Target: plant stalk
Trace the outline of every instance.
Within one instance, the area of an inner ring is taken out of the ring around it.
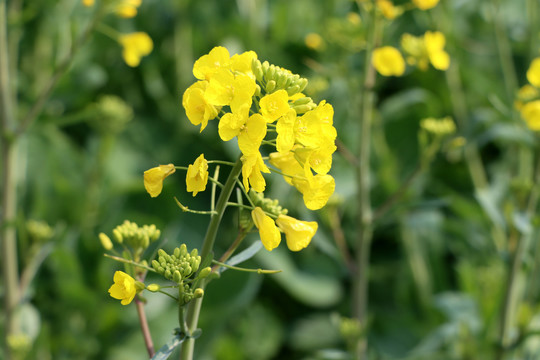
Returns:
[[[144,303],[136,296],[135,302],[140,322],[141,329],[143,336],[145,344],[149,357],[150,358],[154,357],[155,352],[154,347],[149,328],[146,316],[144,310]]]
[[[206,257],[211,255],[218,229],[226,207],[235,185],[237,177],[240,175],[242,168],[242,163],[239,158],[231,170],[218,198],[215,210],[216,213],[211,216],[210,222],[203,243],[200,255],[204,264]],[[187,311],[187,317],[186,321],[188,326],[189,332],[192,333],[196,330],[200,311],[204,297],[195,299],[189,303]],[[189,337],[182,344],[180,359],[185,360],[193,360],[194,345],[195,339]],[[200,288],[204,289],[206,285],[206,280],[202,280],[200,284]]]

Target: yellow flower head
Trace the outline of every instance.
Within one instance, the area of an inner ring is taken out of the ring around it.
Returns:
[[[218,129],[220,138],[224,141],[228,141],[239,135],[247,121],[249,116],[249,111],[250,109],[248,104],[244,104],[241,108],[236,111],[224,114],[219,121]]]
[[[208,163],[203,154],[201,154],[195,161],[194,163],[189,165],[188,168],[186,178],[187,192],[193,192],[193,196],[196,196],[197,193],[205,190],[208,179]]]
[[[83,5],[87,7],[91,7],[95,4],[95,0],[82,0]]]
[[[240,72],[245,74],[254,79],[254,76],[252,70],[252,62],[257,59],[257,54],[253,51],[247,51],[241,54],[236,54],[231,57],[230,62],[231,70]]]
[[[299,177],[293,178],[293,184],[303,195],[304,203],[309,210],[318,210],[325,206],[335,189],[335,181],[333,177],[327,174],[325,175],[318,174],[314,176],[307,176],[307,179]]]
[[[267,132],[267,124],[264,118],[259,114],[254,114],[248,118],[245,124],[241,130],[238,135],[238,145],[243,155],[255,154],[259,154],[260,157],[259,149],[264,138]]]
[[[281,234],[275,223],[273,219],[264,213],[261,207],[257,207],[251,212],[253,221],[259,232],[261,238],[261,242],[268,251],[271,251],[279,245],[281,240]]]
[[[276,221],[277,226],[285,233],[288,248],[292,251],[299,251],[308,246],[311,240],[317,231],[318,225],[316,222],[311,222],[301,221],[286,215],[279,215]]]
[[[422,10],[427,10],[433,8],[438,4],[439,0],[412,0],[413,4],[418,8]]]
[[[538,57],[533,60],[526,74],[528,82],[539,89],[540,87],[540,57]]]
[[[205,99],[209,104],[220,106],[230,105],[232,112],[236,112],[243,106],[247,104],[250,108],[252,101],[252,96],[254,95],[256,88],[256,81],[248,75],[241,73],[234,73],[228,69],[220,69],[214,73],[208,83],[208,86],[205,93]]]
[[[264,192],[266,184],[265,180],[261,173],[262,172],[269,173],[270,171],[266,165],[265,165],[260,152],[256,151],[258,152],[248,154],[244,154],[241,158],[243,164],[242,168],[243,184],[246,190],[249,192],[250,184],[255,191],[260,192]]]
[[[431,63],[436,69],[441,70],[447,70],[450,64],[450,58],[448,54],[444,51],[445,41],[445,37],[443,33],[437,31],[435,32],[427,31],[424,35],[424,40],[425,46],[429,59]]]
[[[137,8],[141,5],[142,1],[143,0],[122,0],[118,5],[117,3],[116,9],[115,11],[118,16],[125,18],[132,18],[136,16],[137,14]]]
[[[135,67],[139,65],[142,57],[150,54],[153,48],[153,44],[152,40],[147,33],[143,32],[133,32],[135,33],[124,34],[119,37],[119,41],[123,48],[122,56],[127,65],[131,67]]]
[[[279,90],[271,94],[265,95],[260,101],[260,111],[262,115],[269,124],[275,121],[279,118],[283,116],[288,112],[290,108],[288,103],[289,97],[286,90]]]
[[[404,74],[405,68],[405,62],[400,52],[396,48],[389,46],[378,48],[373,50],[372,63],[375,68],[381,75],[386,76],[400,76]]]
[[[294,109],[289,109],[287,113],[278,120],[276,127],[277,134],[276,143],[276,149],[281,153],[287,153],[293,148],[295,141],[294,126],[296,118],[296,113]]]
[[[136,283],[134,278],[127,274],[121,271],[116,271],[113,278],[114,284],[110,287],[108,291],[111,297],[120,300],[122,305],[128,305],[134,298],[137,292],[137,288]]]
[[[197,79],[202,80],[209,80],[215,72],[222,68],[228,68],[230,64],[230,55],[228,50],[225,47],[219,46],[213,48],[209,53],[200,57],[195,63],[193,69],[193,74]]]
[[[175,167],[172,163],[167,165],[161,165],[157,167],[152,168],[144,172],[144,184],[145,188],[151,197],[156,197],[161,193],[163,186],[163,180],[168,176],[175,172]]]
[[[324,41],[320,35],[316,33],[310,33],[306,35],[304,40],[307,47],[312,49],[315,50],[320,50],[322,49],[324,45]]]
[[[536,87],[533,86],[529,84],[526,84],[520,88],[517,94],[517,98],[514,103],[515,109],[520,110],[524,104],[533,100],[537,100],[540,96],[540,90]]]
[[[377,0],[376,5],[379,10],[380,10],[384,17],[390,20],[392,20],[399,16],[403,13],[403,9],[401,7],[397,7],[393,5],[392,1],[388,0]]]
[[[204,94],[208,84],[208,81],[198,81],[192,85],[184,92],[182,102],[183,106],[185,109],[187,117],[193,125],[197,125],[201,124],[201,129],[201,133],[207,125],[209,120],[214,119],[218,114],[220,108],[208,103],[205,99]]]
[[[520,111],[522,118],[526,121],[527,125],[531,130],[536,131],[540,131],[540,100],[536,100],[527,103],[523,105]]]

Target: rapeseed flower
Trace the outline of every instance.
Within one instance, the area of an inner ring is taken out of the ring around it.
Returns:
[[[401,42],[401,46],[407,56],[407,63],[410,65],[416,65],[422,70],[427,70],[429,63],[431,63],[433,67],[439,70],[447,70],[450,64],[450,56],[444,49],[446,40],[444,34],[438,31],[434,32],[428,31],[421,37],[417,37],[407,33],[402,35]]]
[[[116,6],[116,7],[115,11],[118,16],[125,18],[132,18],[136,16],[137,14],[137,8],[141,5],[142,1],[143,0],[121,0]]]
[[[540,57],[533,59],[529,68],[526,74],[527,79],[529,82],[531,84],[537,88],[540,88]]]
[[[135,33],[124,34],[119,36],[119,41],[123,48],[122,56],[127,65],[131,67],[135,67],[139,65],[142,57],[150,54],[153,48],[153,44],[152,40],[148,34],[144,32],[133,32]]]
[[[299,251],[308,246],[316,232],[318,228],[317,222],[311,222],[301,221],[286,215],[279,215],[276,221],[277,226],[285,233],[286,240],[289,250],[294,251]]]
[[[95,0],[82,0],[83,5],[87,7],[91,7],[95,4]]]
[[[198,192],[203,192],[206,188],[208,177],[208,163],[203,154],[201,154],[195,161],[194,163],[189,165],[187,171],[186,180],[187,192],[193,192],[193,196],[196,196]]]
[[[385,46],[380,48],[374,49],[372,59],[372,63],[375,68],[381,75],[386,76],[400,76],[404,74],[405,68],[405,62],[399,50],[393,47],[389,46]]]
[[[422,10],[427,10],[435,7],[439,2],[439,0],[412,0],[413,4],[418,8]]]
[[[264,118],[268,123],[272,123],[278,119],[286,114],[290,108],[288,103],[289,97],[286,90],[279,90],[271,94],[266,95],[261,99],[259,104],[261,113]]]
[[[221,107],[212,105],[206,101],[204,96],[208,83],[207,81],[198,81],[192,85],[184,92],[182,102],[184,109],[185,107],[186,114],[189,120],[193,125],[197,125],[201,124],[200,132],[202,132],[207,125],[209,120],[215,119]]]
[[[265,214],[262,208],[256,207],[251,213],[253,221],[259,232],[262,243],[267,250],[271,251],[279,245],[281,241],[281,234],[274,221],[271,217]]]
[[[175,172],[175,167],[172,163],[167,165],[160,165],[157,167],[152,168],[144,172],[144,184],[145,188],[151,197],[156,197],[161,193],[163,186],[163,180],[168,176]]]
[[[324,41],[320,35],[316,33],[310,33],[305,36],[304,41],[307,47],[314,50],[320,50],[322,49],[324,45]]]
[[[120,300],[122,305],[128,305],[134,298],[137,292],[137,287],[135,279],[129,275],[121,271],[116,271],[113,278],[114,284],[110,287],[108,291],[111,297]]]
[[[540,100],[535,100],[524,104],[521,108],[520,113],[529,128],[534,131],[540,131]]]

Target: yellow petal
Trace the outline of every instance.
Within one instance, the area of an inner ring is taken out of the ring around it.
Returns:
[[[279,245],[281,240],[281,235],[279,229],[277,228],[273,219],[264,213],[261,207],[256,207],[252,212],[252,218],[256,227],[259,231],[261,241],[266,249],[269,251],[271,251]]]
[[[389,46],[378,48],[373,51],[372,63],[375,68],[381,75],[386,76],[400,76],[404,74],[405,68],[405,62],[400,52],[396,48]]]
[[[316,222],[311,222],[301,221],[286,215],[279,215],[276,221],[277,226],[285,233],[288,248],[292,251],[298,251],[308,246],[311,240],[317,231],[318,225]]]
[[[207,185],[208,177],[208,163],[203,154],[201,154],[195,161],[194,163],[189,165],[186,176],[186,184],[188,192],[193,192],[193,196],[196,196],[197,193],[205,190]]]
[[[531,63],[526,75],[529,82],[529,83],[538,88],[540,88],[540,56],[539,58],[535,58]]]
[[[163,181],[166,177],[175,172],[175,168],[173,164],[166,165],[161,165],[157,167],[152,168],[144,172],[144,184],[145,188],[151,197],[156,197],[161,193],[163,185]]]

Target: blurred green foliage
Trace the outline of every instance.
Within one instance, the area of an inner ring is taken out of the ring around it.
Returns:
[[[136,68],[130,68],[121,60],[121,46],[97,30],[80,49],[70,70],[62,77],[36,122],[30,127],[19,144],[18,207],[20,270],[34,267],[37,273],[24,295],[20,317],[26,332],[34,339],[26,359],[144,359],[146,355],[134,307],[123,307],[106,293],[118,264],[104,258],[97,233],[110,231],[126,219],[142,224],[156,224],[162,231],[168,251],[185,242],[189,248],[200,247],[208,218],[180,211],[172,199],[173,195],[193,209],[207,209],[210,199],[209,191],[194,198],[186,192],[182,173],[167,178],[162,195],[152,200],[144,190],[141,172],[158,164],[188,165],[203,151],[207,159],[233,160],[237,155],[234,148],[220,140],[214,123],[202,134],[188,122],[181,105],[182,92],[194,81],[190,70],[195,60],[217,45],[224,45],[233,53],[254,49],[260,58],[310,78],[311,96],[317,101],[325,99],[334,106],[338,138],[354,154],[359,146],[358,99],[362,70],[365,29],[347,20],[349,12],[358,12],[358,3],[346,0],[310,1],[306,0],[168,1],[144,0],[135,19],[105,18],[103,22],[120,31],[146,31],[154,41],[154,51]],[[532,244],[522,265],[534,279],[540,268],[537,221],[531,224],[519,217],[519,209],[531,185],[517,170],[517,152],[523,147],[536,151],[538,138],[512,118],[513,95],[505,89],[494,26],[499,26],[509,43],[517,85],[524,84],[527,66],[540,50],[537,13],[527,14],[526,7],[538,12],[536,1],[483,1],[447,0],[430,12],[408,11],[384,33],[384,44],[398,45],[401,33],[420,34],[427,30],[449,29],[447,50],[458,67],[468,111],[459,135],[478,147],[492,186],[476,194],[463,158],[463,148],[444,145],[428,167],[412,183],[400,201],[376,223],[369,282],[369,355],[374,359],[493,359],[513,242],[498,250],[493,244],[491,229],[494,222],[504,229],[533,228]],[[248,266],[283,269],[281,274],[264,276],[227,271],[207,288],[200,324],[204,334],[196,342],[196,359],[349,359],[347,340],[340,332],[340,316],[350,317],[352,275],[336,244],[332,216],[338,216],[348,250],[354,247],[357,207],[354,169],[343,154],[335,153],[332,174],[336,179],[336,204],[313,214],[304,209],[300,196],[277,177],[269,177],[268,195],[303,219],[319,220],[319,231],[311,246],[298,254],[281,249],[259,253]],[[418,141],[421,118],[455,116],[445,72],[410,68],[402,78],[377,78],[371,169],[373,208],[378,209],[416,169],[424,150]],[[94,11],[75,0],[10,2],[9,31],[20,47],[16,58],[19,115],[26,113]],[[539,357],[539,284],[524,282],[525,290],[517,324],[521,334],[532,333],[521,340],[514,359],[533,359]],[[165,297],[148,296],[148,316],[157,348],[171,338],[177,309]],[[232,210],[225,215],[214,253],[221,254],[234,239],[237,214]],[[47,223],[52,232],[39,242],[27,223],[36,219]],[[311,32],[321,34],[326,47],[315,51],[304,44],[304,37]],[[257,234],[250,234],[248,242],[258,241]]]

